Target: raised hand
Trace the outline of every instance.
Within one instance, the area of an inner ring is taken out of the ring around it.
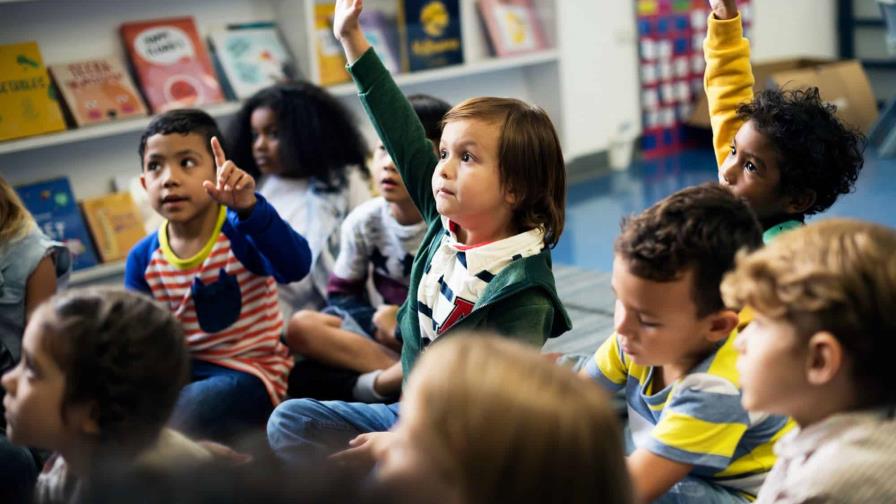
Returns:
[[[218,139],[213,136],[211,143],[217,169],[217,176],[215,185],[209,181],[203,182],[203,186],[211,197],[216,201],[236,211],[242,216],[248,214],[256,203],[255,190],[255,181],[253,177],[239,168],[232,161],[228,160]]]
[[[723,20],[732,19],[736,17],[738,13],[736,4],[736,0],[709,0],[714,16],[718,19]]]
[[[366,52],[370,45],[361,29],[359,19],[361,13],[363,9],[363,0],[336,0],[335,11],[333,23],[333,29],[335,37],[340,41],[346,55],[348,63],[352,64]]]

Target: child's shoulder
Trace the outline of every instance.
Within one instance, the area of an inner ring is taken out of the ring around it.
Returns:
[[[352,209],[346,217],[346,221],[353,223],[362,223],[374,219],[380,220],[391,217],[388,211],[388,204],[383,197],[379,196],[365,201]]]

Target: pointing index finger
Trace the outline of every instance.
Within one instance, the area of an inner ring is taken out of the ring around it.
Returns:
[[[220,143],[217,137],[212,137],[211,142],[212,151],[214,155],[216,166],[220,169],[227,160],[226,156]]]

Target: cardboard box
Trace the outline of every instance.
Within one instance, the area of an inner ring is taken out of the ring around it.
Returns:
[[[753,65],[755,82],[754,93],[769,88],[778,88],[791,89],[818,86],[822,99],[836,105],[838,109],[838,116],[845,122],[867,134],[878,117],[877,104],[867,76],[858,60],[835,61],[807,58],[798,58],[773,61]],[[686,124],[699,127],[710,128],[710,124],[707,99],[704,92],[699,98],[693,112]]]

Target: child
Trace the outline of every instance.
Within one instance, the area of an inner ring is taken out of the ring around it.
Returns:
[[[401,408],[402,416],[395,429],[396,443],[375,454],[378,463],[375,479],[392,491],[396,502],[462,502],[467,503],[526,502],[584,503],[593,502],[628,504],[632,502],[630,481],[625,469],[621,429],[606,395],[568,371],[546,361],[536,350],[506,339],[492,336],[474,335],[448,338],[423,355],[411,375]]]
[[[260,91],[246,101],[230,125],[227,138],[233,161],[259,181],[258,192],[263,195],[286,222],[307,239],[312,253],[311,274],[300,282],[280,286],[280,295],[286,316],[300,309],[319,310],[326,305],[327,285],[339,249],[340,225],[350,210],[370,198],[366,160],[366,144],[349,111],[325,90],[308,82],[274,85]]]
[[[341,0],[336,5],[334,30],[346,53],[364,105],[428,228],[412,267],[408,299],[397,314],[402,342],[401,367],[393,366],[366,385],[380,396],[395,394],[423,348],[457,329],[489,328],[540,347],[546,339],[569,330],[569,319],[557,296],[551,269],[550,248],[556,243],[563,228],[565,193],[565,166],[556,133],[545,111],[512,99],[474,98],[457,105],[446,114],[437,157],[413,110],[368,43],[358,23],[361,1]],[[268,424],[269,441],[280,456],[294,460],[327,450],[326,442],[344,442],[350,434],[388,430],[397,419],[397,405],[372,405],[292,400],[277,409]]]
[[[789,425],[785,417],[747,414],[740,402],[732,334],[738,325],[738,313],[725,308],[718,288],[724,273],[732,268],[737,250],[757,248],[761,243],[761,229],[747,204],[722,187],[714,184],[685,189],[673,194],[625,222],[615,244],[612,284],[617,297],[614,317],[616,333],[601,345],[582,373],[612,391],[624,390],[634,448],[627,462],[639,500],[646,502],[694,502],[747,502],[755,494],[775,460],[770,448]]]
[[[738,257],[736,270],[725,277],[721,290],[729,306],[751,306],[756,317],[735,343],[743,392],[742,403],[754,416],[764,412],[792,416],[800,427],[780,440],[774,449],[779,458],[760,491],[757,502],[776,503],[835,502],[896,502],[896,481],[891,477],[896,471],[896,385],[892,363],[896,325],[896,231],[879,225],[852,220],[838,219],[814,223],[776,239],[772,244],[750,255]]]
[[[15,443],[55,451],[38,480],[35,495],[36,502],[77,502],[85,486],[96,475],[102,474],[104,464],[137,463],[169,468],[208,460],[209,453],[173,431],[163,430],[187,371],[187,354],[179,322],[164,309],[143,297],[117,290],[72,290],[55,297],[38,307],[29,321],[23,341],[22,358],[15,368],[3,376],[8,437]]]
[[[401,346],[395,339],[396,312],[407,296],[411,264],[426,230],[426,226],[385,148],[380,141],[373,153],[373,168],[382,196],[364,203],[350,213],[342,226],[341,248],[328,287],[329,306],[322,312],[302,310],[291,318],[287,332],[287,343],[293,351],[309,359],[299,361],[290,376],[290,394],[297,397],[349,400],[353,399],[382,402],[382,397],[353,397],[352,390],[359,373],[375,373],[394,364]],[[441,120],[451,105],[425,94],[407,97],[435,150],[441,134]],[[373,284],[382,301],[374,305],[366,294],[368,270],[372,270]]]
[[[0,176],[0,283],[0,374],[12,369],[20,359],[22,339],[26,322],[37,306],[56,291],[58,279],[66,277],[71,268],[71,257],[69,251],[60,243],[49,240],[37,227],[32,217],[8,182]],[[6,439],[4,434],[0,432],[0,464],[4,469],[0,474],[0,502],[27,502],[39,467],[33,455],[27,448],[11,445]],[[5,433],[5,421],[2,417],[3,411],[0,407],[0,429]]]
[[[802,225],[806,216],[824,211],[834,203],[839,195],[851,192],[863,164],[862,135],[845,126],[835,115],[836,107],[822,101],[816,88],[789,91],[767,90],[753,96],[753,80],[749,58],[749,41],[743,37],[741,22],[734,0],[709,0],[714,12],[709,16],[707,36],[704,49],[706,58],[705,85],[709,103],[714,145],[719,167],[719,180],[735,194],[748,200],[764,229],[763,239],[766,243],[779,233]]]
[[[184,325],[187,343],[192,355],[192,383],[184,387],[171,423],[188,434],[225,441],[247,428],[263,425],[273,406],[283,398],[292,361],[287,348],[279,341],[283,328],[275,281],[285,283],[301,279],[307,274],[311,256],[306,241],[282,221],[265,199],[254,192],[254,179],[226,158],[217,138],[219,132],[213,119],[200,110],[175,110],[156,117],[142,134],[139,152],[144,167],[140,178],[154,209],[166,219],[159,231],[146,237],[131,250],[126,263],[125,282],[128,288],[146,293],[166,305]]]

